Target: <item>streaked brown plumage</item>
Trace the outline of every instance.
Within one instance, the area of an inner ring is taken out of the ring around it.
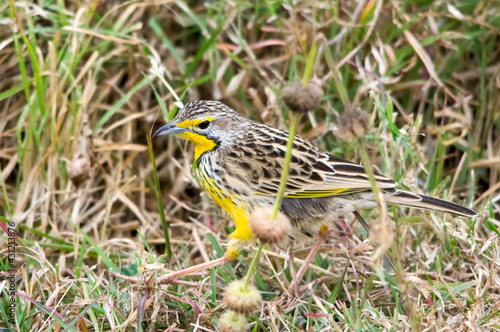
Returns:
[[[236,253],[252,235],[248,227],[247,216],[255,208],[272,206],[279,186],[288,136],[288,132],[271,127],[239,116],[236,112],[220,102],[212,101],[192,101],[179,111],[173,121],[156,132],[155,136],[176,133],[196,143],[195,155],[198,166],[198,173],[205,187],[215,200],[235,219],[236,227],[229,250]],[[330,224],[339,217],[357,210],[376,207],[369,179],[363,167],[332,155],[315,147],[308,140],[295,136],[287,186],[281,210],[290,220],[293,230],[290,236],[295,237],[302,235],[312,236],[317,235],[322,226]],[[386,203],[447,212],[466,217],[472,217],[477,214],[471,209],[440,199],[396,189],[396,182],[376,172],[375,177],[378,187],[382,190]]]

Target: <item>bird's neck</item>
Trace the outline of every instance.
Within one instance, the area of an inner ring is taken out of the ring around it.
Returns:
[[[218,145],[215,141],[210,139],[205,136],[190,132],[189,132],[184,133],[179,135],[189,140],[195,144],[195,160],[198,160],[203,153],[214,150]]]

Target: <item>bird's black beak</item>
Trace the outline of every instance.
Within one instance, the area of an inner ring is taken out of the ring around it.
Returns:
[[[160,128],[154,133],[152,137],[167,135],[172,134],[181,134],[185,132],[186,130],[187,129],[182,127],[178,127],[173,123],[172,122],[170,123],[165,125]]]

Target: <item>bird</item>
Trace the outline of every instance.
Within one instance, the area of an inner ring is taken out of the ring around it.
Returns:
[[[284,131],[241,116],[231,108],[219,101],[201,100],[193,100],[180,109],[171,122],[161,127],[154,133],[153,137],[175,134],[188,140],[195,144],[194,159],[198,176],[205,189],[211,196],[233,219],[236,225],[234,232],[229,235],[228,256],[234,259],[253,237],[249,224],[249,215],[257,209],[273,207],[278,191],[289,133]],[[377,207],[369,178],[363,166],[333,155],[314,146],[310,141],[295,134],[288,177],[284,196],[280,211],[289,219],[291,227],[288,236],[293,239],[316,236],[327,226],[344,216],[365,209],[372,209]],[[471,209],[445,200],[399,189],[396,182],[374,170],[374,179],[387,204],[439,211],[465,217],[474,217],[478,214]]]

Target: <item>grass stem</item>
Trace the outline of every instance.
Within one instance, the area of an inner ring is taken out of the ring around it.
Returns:
[[[296,128],[300,117],[300,113],[293,113],[292,121],[290,125],[289,132],[289,136],[287,144],[287,148],[283,165],[283,171],[281,175],[280,184],[275,202],[273,208],[271,215],[271,219],[274,220],[278,213],[281,206],[286,188],[287,181],[288,177],[292,151]]]
[[[156,198],[161,221],[164,234],[165,244],[165,252],[169,258],[173,257],[172,256],[172,252],[169,234],[169,226],[164,213],[163,204],[161,196],[161,191],[156,166],[154,153],[151,141],[151,132],[147,136],[148,148],[150,156],[153,172]]]
[[[263,248],[263,244],[260,242],[257,249],[255,254],[251,262],[251,264],[247,273],[245,281],[245,290],[247,290],[250,282],[250,280],[256,269],[257,263],[260,256],[260,254]]]

